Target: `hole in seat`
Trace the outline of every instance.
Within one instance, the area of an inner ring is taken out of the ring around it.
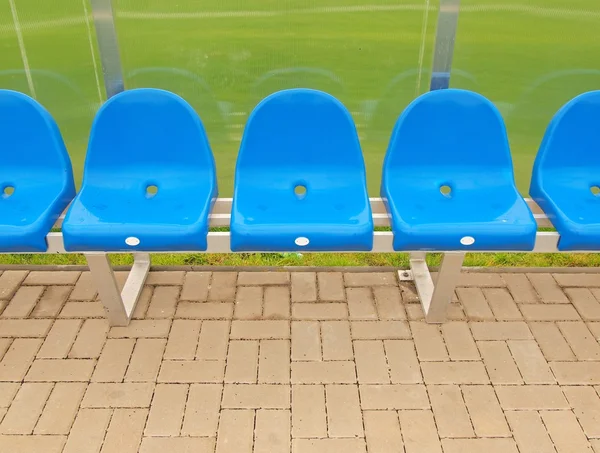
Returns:
[[[446,197],[450,197],[452,192],[452,190],[450,186],[446,184],[443,185],[439,187],[441,188],[439,189],[441,194]]]
[[[146,197],[149,198],[153,198],[158,192],[158,186],[151,184],[146,187]]]
[[[3,198],[7,198],[13,195],[15,188],[12,186],[8,185],[4,187],[3,190],[2,194]]]
[[[596,185],[592,186],[590,188],[591,193],[595,196],[600,197],[600,186]]]
[[[304,198],[306,196],[307,190],[306,186],[302,185],[303,184],[299,184],[294,187],[294,192],[296,196],[300,199]]]

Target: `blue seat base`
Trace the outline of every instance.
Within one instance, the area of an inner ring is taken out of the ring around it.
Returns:
[[[231,229],[231,250],[235,252],[318,252],[329,251],[333,252],[350,251],[370,251],[373,246],[373,226],[369,223],[354,225],[308,223],[289,224],[285,225],[261,224],[244,225],[232,222]],[[301,246],[296,242],[303,243],[304,238],[308,239],[308,244]]]

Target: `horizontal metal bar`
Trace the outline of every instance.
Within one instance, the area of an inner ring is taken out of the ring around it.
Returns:
[[[165,252],[151,252],[154,253],[233,253],[230,248],[230,232],[209,232],[208,237],[208,248],[205,252],[193,251]],[[503,251],[503,253],[555,253],[560,251],[557,248],[558,241],[560,236],[555,232],[537,232],[535,246],[532,251]],[[370,253],[385,253],[394,252],[393,245],[393,233],[390,231],[374,231],[374,246]],[[62,233],[58,232],[54,232],[47,235],[48,251],[44,252],[49,254],[56,253],[72,253],[65,251],[62,238]],[[472,253],[498,253],[498,251],[477,251],[461,250],[461,252]],[[403,251],[407,253],[419,254],[423,252],[422,250]],[[594,253],[589,251],[573,251],[571,252],[560,252],[563,253]],[[111,252],[109,253],[126,253],[143,252],[145,251],[133,251]],[[448,250],[446,251],[436,251],[435,253],[457,252],[455,250]],[[353,253],[351,252],[336,252],[339,253]],[[261,253],[274,253],[266,251]],[[296,252],[302,252],[302,250],[296,250]]]
[[[218,198],[215,203],[212,211],[209,217],[210,227],[229,227],[231,214],[232,198]],[[369,198],[373,215],[374,226],[379,227],[388,227],[391,225],[389,216],[382,198]],[[546,215],[532,199],[524,199],[534,214],[534,217],[539,227],[552,227],[551,223]],[[64,212],[55,223],[54,228],[61,228],[65,215]]]

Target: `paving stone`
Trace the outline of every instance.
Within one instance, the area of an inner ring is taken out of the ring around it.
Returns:
[[[53,324],[53,320],[49,319],[0,319],[0,337],[33,338],[41,338],[45,337]]]
[[[565,386],[562,389],[578,420],[588,438],[600,438],[600,399],[598,395],[592,387],[582,386]]]
[[[61,285],[74,285],[80,277],[81,272],[77,271],[31,271],[27,276],[23,282],[24,285],[38,285],[42,286]],[[3,275],[6,274],[7,270]]]
[[[292,306],[292,318],[299,320],[339,320],[348,318],[348,313],[346,303],[327,303],[294,303]]]
[[[297,361],[304,360],[318,361],[322,359],[322,354],[320,330],[320,324],[316,321],[293,321],[291,325],[291,335],[292,339],[291,344],[291,355],[292,359]]]
[[[592,448],[585,435],[574,414],[570,411],[542,411],[540,414],[548,432],[556,448],[559,453],[592,453]]]
[[[218,384],[192,384],[190,385],[181,434],[184,436],[201,436],[212,437],[216,436],[222,392],[222,385]]]
[[[169,335],[164,354],[164,359],[172,359],[193,360],[195,357],[200,333],[201,321],[197,320],[186,320],[175,319],[173,323],[171,331]]]
[[[399,288],[394,286],[378,286],[373,288],[373,292],[376,306],[379,317],[379,319],[400,320],[406,320],[407,316],[404,310],[402,303],[401,294]]]
[[[167,452],[172,453],[213,453],[215,448],[215,438],[187,437],[144,437],[139,452],[142,453],[163,453]]]
[[[33,310],[45,289],[43,286],[21,286],[16,292],[2,313],[2,318],[27,318]]]
[[[486,384],[490,382],[484,366],[482,362],[422,362],[421,367],[425,383],[430,384]]]
[[[225,363],[224,361],[202,361],[198,360],[192,361],[165,360],[162,363],[158,378],[158,382],[167,383],[223,383]]]
[[[492,322],[470,323],[470,326],[475,340],[525,340],[534,339],[526,323],[524,322],[514,321],[516,322]]]
[[[524,386],[496,386],[495,389],[501,405],[504,410],[550,410],[569,409],[568,404],[559,386],[545,385],[526,385]]]
[[[507,411],[505,414],[512,431],[515,440],[521,453],[556,453],[555,449],[538,412],[532,411]]]
[[[260,340],[260,348],[258,374],[258,383],[265,383],[290,384],[290,344],[289,340]]]
[[[343,276],[341,272],[318,272],[317,275],[319,299],[325,301],[345,301],[346,297],[344,287]]]
[[[512,297],[515,302],[520,303],[535,303],[539,301],[539,297],[531,283],[525,274],[517,273],[507,273],[501,274],[501,278],[505,281]]]
[[[142,338],[137,340],[135,347],[133,351],[125,377],[125,381],[137,382],[150,381],[156,381],[163,355],[166,343],[166,339],[150,339]]]
[[[578,360],[600,360],[600,345],[594,336],[583,322],[559,322],[557,325],[563,335],[574,353]]]
[[[68,355],[69,358],[98,358],[100,355],[107,337],[109,328],[107,320],[91,319],[86,319],[83,324],[75,341]]]
[[[144,432],[144,436],[170,436],[174,437],[180,434],[184,413],[188,391],[188,386],[183,384],[157,384],[152,401],[147,421]]]
[[[378,317],[375,307],[372,291],[370,288],[362,288],[347,288],[347,299],[349,314],[349,318],[353,320],[376,320]]]
[[[101,354],[91,380],[95,382],[121,382],[124,378],[136,340],[130,339],[108,339]]]
[[[216,453],[252,453],[254,428],[255,424],[255,416],[254,411],[248,410],[223,410],[221,414],[217,439]]]
[[[61,453],[67,438],[64,436],[56,436],[36,435],[32,436],[18,435],[0,435],[0,450],[12,453],[32,453],[36,452],[53,453]]]
[[[263,306],[263,288],[258,286],[238,286],[235,302],[234,318],[239,319],[260,319],[262,314]]]
[[[477,437],[511,437],[511,432],[497,398],[493,387],[488,385],[464,385],[461,388],[466,405]]]
[[[568,288],[564,290],[579,313],[584,320],[595,321],[600,321],[600,302],[588,288]],[[597,275],[598,280],[600,281],[600,275]]]
[[[0,362],[0,381],[22,381],[30,367],[41,345],[43,340],[39,339],[16,338],[12,343],[10,347]]]
[[[76,338],[82,324],[82,320],[56,320],[45,339],[43,344],[37,355],[38,358],[66,358]]]
[[[36,424],[34,434],[52,435],[53,434],[69,434],[70,430],[78,411],[82,399],[87,386],[85,383],[72,383],[58,382],[54,387],[48,399],[39,419]]]
[[[60,381],[67,382],[88,382],[94,369],[95,361],[90,359],[38,359],[34,361],[25,378],[26,381],[41,382],[56,382]]]
[[[533,340],[509,340],[507,344],[515,362],[526,384],[553,384],[556,382],[544,357],[537,343]]]
[[[423,380],[413,341],[408,340],[384,340],[384,345],[392,384],[403,384],[422,383]],[[359,383],[360,381],[360,373],[359,375]]]
[[[53,318],[58,316],[72,291],[72,286],[50,286],[46,287],[45,291],[33,310],[30,316],[34,318]]]
[[[67,302],[62,309],[59,316],[62,318],[102,318],[106,317],[105,309],[101,302],[97,301],[91,302]]]
[[[495,320],[494,314],[490,308],[480,287],[470,287],[468,288],[457,288],[456,291],[466,314],[471,321],[491,321]]]
[[[522,316],[520,311],[508,290],[505,288],[484,288],[483,293],[488,303],[488,304],[494,315],[496,320],[501,321],[508,321],[521,320]]]
[[[132,315],[132,319],[144,319],[148,310],[154,291],[154,287],[148,286],[144,286],[141,293]]]
[[[146,315],[146,318],[152,318],[156,319],[165,318],[171,318],[174,316],[180,291],[179,287],[173,286],[160,286],[154,289]]]
[[[92,278],[91,272],[87,271],[81,273],[69,297],[70,300],[91,301],[95,299],[97,295],[97,286],[96,282]]]
[[[314,438],[327,437],[327,427],[325,401],[325,389],[323,385],[292,385],[292,436],[295,438]]]
[[[147,277],[146,284],[149,285],[183,285],[184,281],[185,273],[184,271],[150,271]]]
[[[394,411],[366,411],[364,414],[364,422],[367,446],[370,453],[395,453],[399,451],[403,451],[403,442],[397,413]]]
[[[526,275],[530,281],[543,302],[554,304],[564,303],[566,304],[570,302],[551,274],[541,273],[532,273]]]
[[[550,366],[557,380],[560,385],[581,385],[600,384],[600,362],[551,362]]]
[[[458,321],[454,322],[446,322],[441,327],[445,344],[451,359],[455,361],[476,360],[480,360],[480,356],[476,345],[468,325],[466,322]]]
[[[397,286],[398,284],[395,272],[349,272],[344,274],[344,279],[346,286],[352,287],[379,286]]]
[[[100,450],[111,415],[111,411],[107,409],[81,409],[78,414],[64,449],[64,453],[81,453],[96,452]]]
[[[204,321],[202,325],[198,341],[198,347],[196,355],[196,358],[202,360],[225,360],[227,351],[229,337],[230,323],[227,321]]]
[[[5,270],[0,276],[0,300],[10,300],[14,295],[27,275],[29,271],[13,270]]]
[[[35,426],[49,396],[53,386],[49,383],[24,383],[21,386],[0,425],[0,434],[32,434]]]
[[[363,423],[360,405],[358,387],[350,385],[326,385],[326,397],[328,428],[328,434],[330,438],[340,437],[344,438],[353,437],[364,437]]]
[[[13,399],[20,387],[20,383],[14,382],[0,382],[0,408],[8,408],[10,405]]]
[[[600,287],[600,274],[596,273],[556,273],[552,274],[554,278],[560,286],[565,287]]]
[[[406,453],[442,453],[442,449],[436,426],[434,420],[433,414],[431,410],[403,410],[398,412]]]
[[[148,320],[132,320],[128,327],[112,327],[109,332],[109,338],[164,338],[168,337],[171,324],[171,321],[167,319],[160,319],[158,320],[150,319]]]
[[[237,278],[237,273],[233,272],[213,272],[207,299],[210,301],[217,301],[222,302],[233,301],[235,298]]]
[[[256,384],[225,384],[221,407],[224,409],[258,409],[262,408],[279,409],[290,409],[290,385]]]
[[[108,428],[102,448],[101,453],[137,453],[142,439],[142,435],[148,412],[146,409],[115,409]]]
[[[390,379],[386,357],[382,341],[378,340],[366,340],[364,341],[358,341],[354,342],[354,348],[355,360],[358,377],[358,382],[362,384],[390,384]]]
[[[341,451],[347,453],[366,453],[366,448],[364,439],[354,438],[355,439],[332,438],[325,439],[292,439],[292,453],[335,453]]]
[[[460,388],[456,385],[428,385],[427,389],[433,410],[440,438],[449,437],[474,437],[474,432]]]
[[[330,362],[292,362],[291,369],[291,382],[295,384],[328,384],[333,383],[348,384],[357,382],[354,362],[350,361],[332,361]]]
[[[500,438],[496,439],[488,438],[480,438],[478,439],[443,439],[442,444],[444,449],[444,453],[478,453],[482,452],[491,453],[518,453],[516,445],[513,439],[504,439]]]
[[[237,284],[243,286],[258,285],[256,286],[277,285],[284,285],[289,284],[290,280],[289,272],[271,271],[265,272],[239,272],[238,277]]]
[[[429,409],[429,400],[424,386],[417,384],[410,385],[396,384],[391,385],[360,385],[359,388],[361,400],[361,405],[363,410],[392,410],[415,409]]]
[[[315,302],[317,298],[316,273],[312,272],[291,272],[291,297],[292,303],[297,302]]]
[[[290,329],[288,321],[276,320],[253,320],[249,321],[241,320],[233,320],[231,328],[231,339],[289,339],[290,337]]]
[[[407,323],[400,321],[352,321],[351,326],[352,338],[356,340],[365,339],[378,339],[382,340],[389,339],[411,339],[411,333]]]
[[[502,279],[501,275],[497,273],[477,272],[461,272],[457,286],[462,287],[501,287],[506,286],[506,282]]]
[[[539,322],[534,322],[529,324],[529,327],[534,336],[536,341],[545,357],[547,361],[566,361],[575,360],[575,356],[555,323]]]
[[[289,319],[291,310],[290,299],[290,287],[274,286],[268,286],[264,288],[263,317],[265,319]]]
[[[521,304],[520,307],[522,313],[525,319],[529,321],[558,321],[581,320],[580,316],[576,310],[572,305],[560,304]]]
[[[229,345],[225,375],[225,382],[230,383],[256,383],[258,371],[258,359],[259,345],[258,341],[231,341]]]
[[[81,406],[83,408],[149,408],[152,397],[154,388],[154,383],[90,383],[84,396]]]
[[[411,322],[410,325],[416,348],[418,357],[420,361],[445,361],[449,359],[448,354],[438,325],[428,324],[421,322]]]
[[[187,272],[184,281],[180,297],[180,300],[186,300],[199,301],[203,302],[207,300],[209,286],[212,274],[209,272]]]
[[[255,435],[253,453],[290,453],[290,410],[279,410],[261,409],[256,411],[255,431]]]
[[[505,342],[499,341],[479,341],[477,343],[484,363],[492,384],[523,384],[523,379]]]

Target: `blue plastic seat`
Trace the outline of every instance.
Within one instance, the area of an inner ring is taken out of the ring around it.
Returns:
[[[50,232],[53,225],[75,195],[75,190],[71,165],[64,143],[56,123],[48,112],[35,100],[21,93],[7,90],[0,90],[0,149],[2,161],[0,168],[0,252],[42,252],[47,250],[46,235]]]
[[[247,123],[237,161],[231,223],[231,250],[236,251],[367,251],[373,247],[373,224],[366,186],[365,168],[355,125],[347,109],[334,97],[320,91],[305,89],[293,89],[277,92],[267,97],[252,112]]]
[[[516,189],[507,135],[501,115],[491,102],[479,94],[464,90],[449,89],[430,92],[419,97],[408,106],[396,123],[384,162],[381,193],[391,216],[395,250],[451,251],[470,250],[531,250],[535,244],[536,225],[533,215]]]
[[[63,225],[65,248],[70,251],[159,251],[206,250],[210,208],[218,195],[214,159],[200,118],[182,98],[169,92],[155,89],[137,89],[120,93],[107,101],[99,111],[93,124],[87,153],[82,187],[68,212]]]
[[[548,216],[560,235],[558,250],[581,250],[596,251],[600,249],[600,91],[594,91],[577,96],[560,109],[550,123],[536,158],[530,190],[530,194]]]

